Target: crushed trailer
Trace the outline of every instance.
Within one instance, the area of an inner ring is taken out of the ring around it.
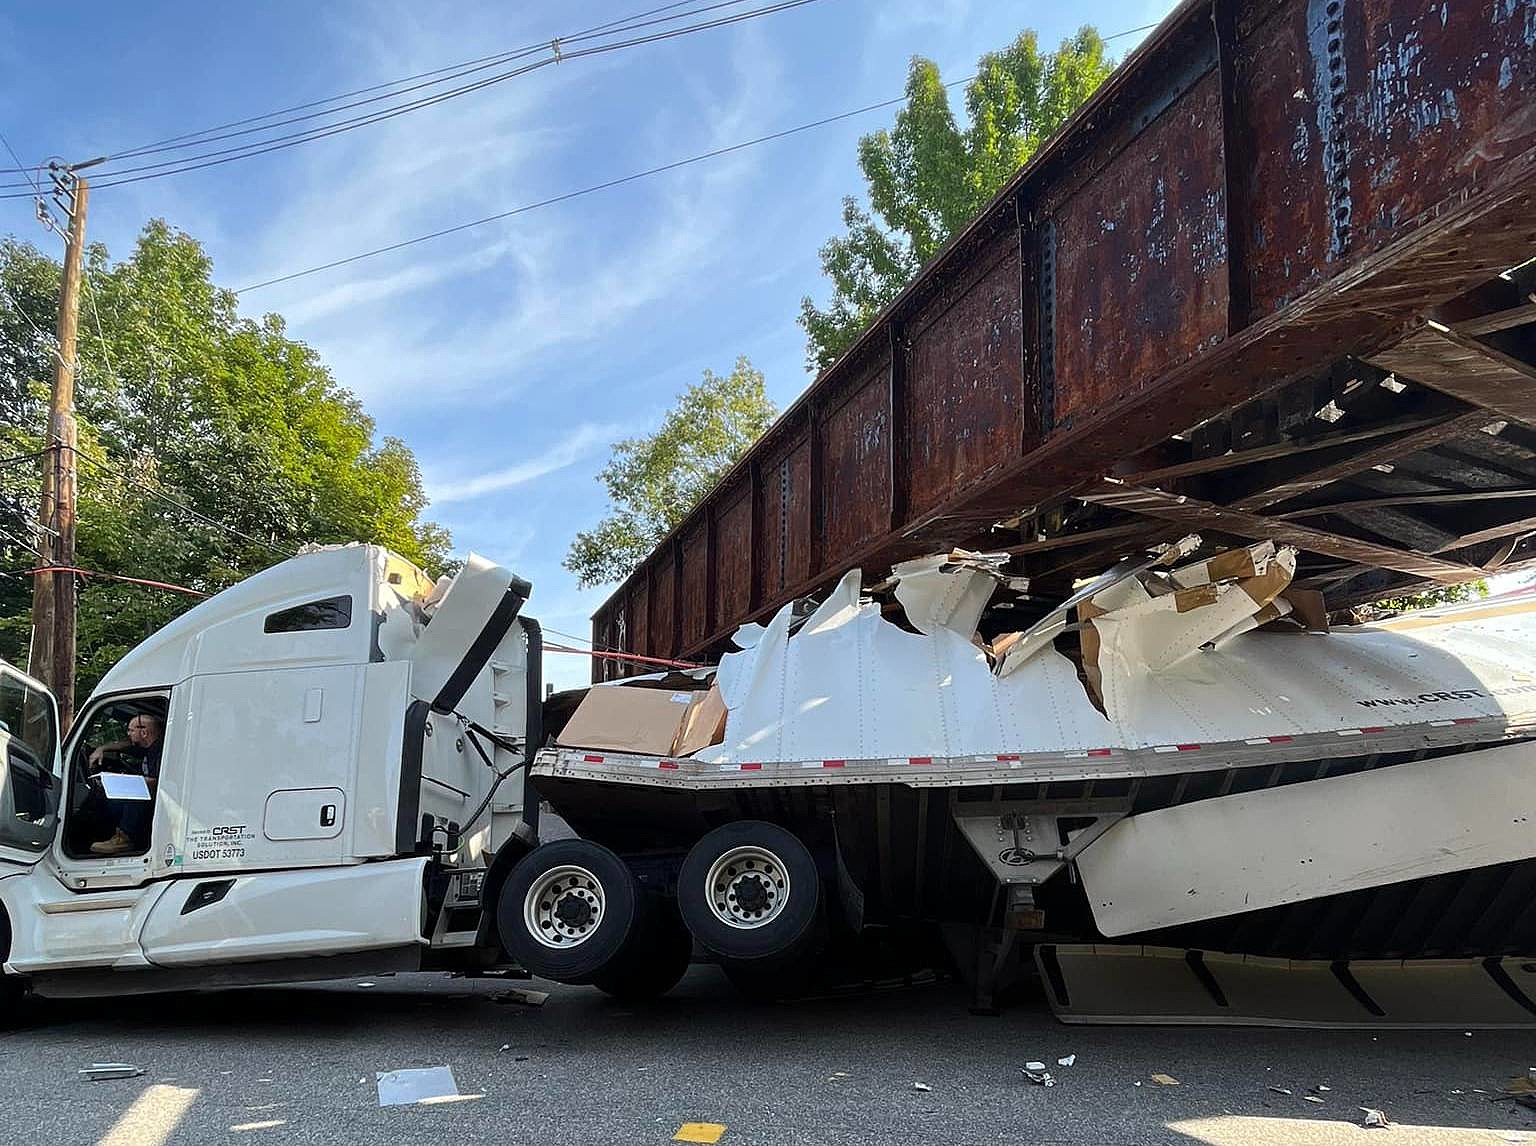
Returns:
[[[746,626],[718,668],[662,674],[541,698],[541,629],[522,611],[532,587],[479,557],[440,584],[373,545],[319,549],[282,562],[201,603],[141,644],[108,673],[61,746],[48,691],[0,664],[0,914],[6,986],[47,996],[130,993],[404,970],[530,973],[631,998],[661,995],[701,956],[755,996],[796,994],[824,967],[914,969],[946,958],[975,983],[979,1007],[1034,960],[1058,1013],[1067,1020],[1527,1024],[1536,987],[1536,737],[1536,601],[1493,601],[1329,631],[1293,579],[1295,552],[1269,543],[1216,551],[1191,538],[1124,561],[1022,630],[1005,625],[1028,588],[993,555],[957,551],[903,564],[866,592],[853,572],[819,602],[785,605],[767,626]],[[547,800],[579,838],[539,840],[539,806]]]

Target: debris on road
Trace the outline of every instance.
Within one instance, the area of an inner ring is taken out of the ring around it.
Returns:
[[[459,1097],[459,1091],[450,1066],[375,1072],[379,1106],[415,1104],[428,1100]]]
[[[1319,1083],[1312,1088],[1314,1092],[1321,1094],[1330,1092],[1332,1088],[1326,1084]]]
[[[1365,1128],[1385,1128],[1390,1126],[1391,1122],[1385,1113],[1379,1109],[1363,1107],[1359,1107],[1364,1116],[1361,1125]]]
[[[671,1140],[678,1142],[708,1144],[718,1143],[727,1128],[724,1124],[710,1123],[683,1123]]]
[[[1311,1102],[1311,1103],[1320,1104],[1324,1103],[1325,1101],[1322,1097],[1314,1095],[1304,1096],[1304,1101]]]
[[[931,1085],[919,1081],[913,1083],[914,1089],[918,1091],[931,1091]]]
[[[1166,1074],[1155,1073],[1150,1076],[1152,1081],[1158,1085],[1163,1086],[1177,1086],[1181,1085],[1178,1079]]]
[[[1059,1058],[1057,1061],[1059,1067],[1071,1067],[1075,1065],[1076,1057],[1075,1053]]]
[[[1275,1085],[1270,1085],[1267,1089],[1271,1092],[1277,1093],[1289,1096],[1294,1093],[1291,1089]]]
[[[1047,1087],[1055,1086],[1055,1080],[1043,1062],[1035,1061],[1030,1061],[1021,1069],[1021,1073],[1033,1083]]]
[[[144,1073],[144,1069],[136,1065],[127,1063],[93,1063],[90,1067],[81,1069],[79,1074],[92,1081],[98,1081],[139,1076]]]
[[[549,997],[549,993],[535,990],[510,989],[490,996],[490,1001],[499,1004],[511,1004],[538,1007],[543,1006]]]

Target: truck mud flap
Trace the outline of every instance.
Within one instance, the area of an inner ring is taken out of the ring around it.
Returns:
[[[1536,1028],[1536,959],[1522,957],[1406,960],[1297,961],[1148,946],[1043,944],[1034,949],[1036,965],[1053,1012],[1063,1022],[1079,1024],[1152,1024],[1351,1028]]]

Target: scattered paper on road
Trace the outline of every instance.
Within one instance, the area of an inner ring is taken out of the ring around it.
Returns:
[[[459,1092],[451,1068],[447,1065],[430,1068],[397,1070],[376,1072],[379,1106],[387,1106],[419,1103],[427,1100],[458,1096]]]
[[[1059,1067],[1071,1067],[1075,1065],[1076,1057],[1075,1053],[1059,1058],[1057,1061]]]
[[[1163,1086],[1177,1086],[1181,1085],[1178,1079],[1166,1074],[1156,1073],[1150,1076],[1152,1081],[1157,1084]]]

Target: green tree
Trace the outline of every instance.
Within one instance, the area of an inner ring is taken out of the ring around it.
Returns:
[[[688,514],[774,420],[777,410],[765,393],[763,375],[741,356],[728,376],[705,370],[701,382],[687,388],[664,418],[661,427],[653,434],[615,442],[611,459],[598,476],[608,491],[613,510],[591,530],[576,535],[563,564],[586,587],[621,580]]]
[[[1006,49],[983,56],[965,94],[968,127],[957,126],[937,64],[920,56],[912,59],[906,88],[907,102],[892,127],[861,138],[858,155],[869,201],[868,209],[851,197],[843,199],[844,235],[830,239],[820,250],[822,269],[832,284],[832,299],[824,309],[808,297],[802,300],[800,323],[808,335],[807,363],[815,370],[829,366],[958,229],[966,225],[1113,69],[1097,31],[1085,26],[1052,54],[1041,56],[1034,31],[1025,31]]]
[[[211,262],[196,240],[156,220],[145,227],[130,258],[114,264],[100,244],[90,248],[83,288],[77,402],[81,420],[78,551],[81,567],[106,573],[151,578],[213,593],[307,543],[379,541],[436,573],[445,563],[450,538],[439,526],[421,519],[427,504],[414,458],[399,439],[375,440],[375,424],[308,346],[288,337],[278,315],[242,320],[233,294],[214,285]],[[60,273],[58,265],[27,245],[6,239],[0,255],[0,458],[40,447],[47,380],[52,374],[52,323]],[[80,695],[129,648],[195,602],[193,598],[108,581],[83,580],[79,614]],[[0,656],[24,662],[29,629],[30,587],[18,574],[34,561],[28,523],[36,511],[38,466],[25,463],[0,470],[0,572]]]

